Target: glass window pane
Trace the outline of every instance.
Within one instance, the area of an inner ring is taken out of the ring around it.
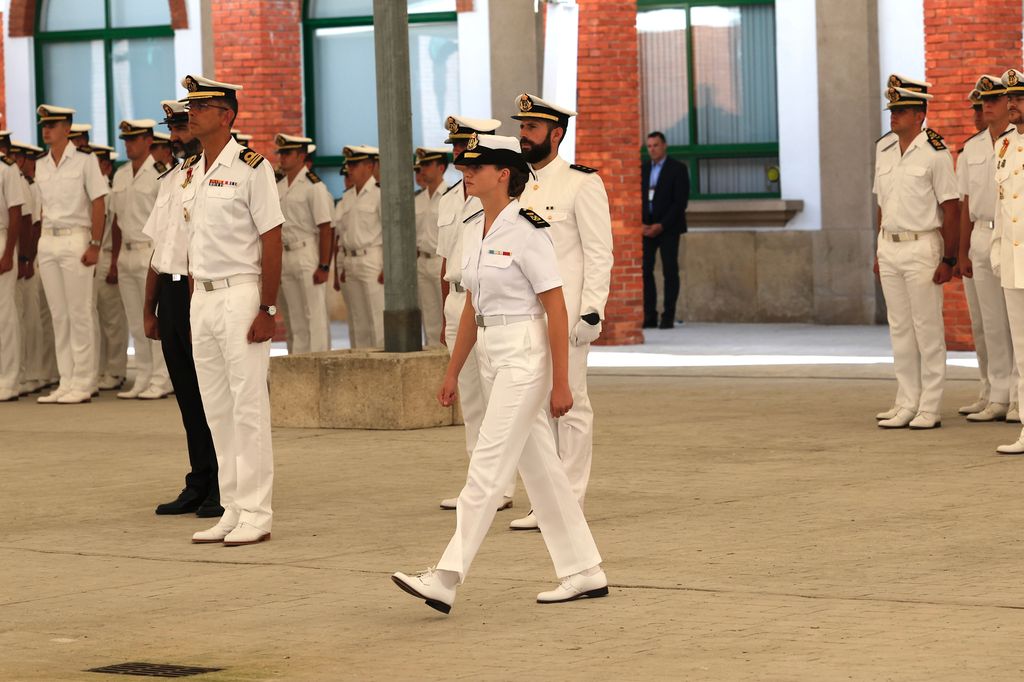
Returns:
[[[41,31],[55,31],[105,28],[105,15],[104,0],[44,0],[41,15]]]
[[[359,144],[378,145],[376,91],[373,30],[371,26],[318,29],[314,35],[314,78],[316,98],[315,111],[316,139],[321,155],[338,155],[344,145]],[[414,146],[442,144],[446,136],[443,123],[447,115],[457,110],[459,101],[457,42],[457,29],[454,23],[420,24],[410,26],[410,64]],[[346,75],[344,87],[340,87],[337,77],[339,67],[343,68]]]
[[[150,118],[160,122],[164,117],[160,101],[174,96],[176,89],[174,66],[174,42],[172,37],[160,38],[147,38],[112,41],[112,56],[113,122],[115,126],[123,119]],[[116,147],[123,160],[124,156],[123,141],[117,139]]]
[[[780,190],[777,170],[779,162],[778,157],[770,158],[706,159],[699,161],[699,185],[701,194],[764,193],[778,193]]]
[[[327,187],[335,201],[339,200],[344,192],[344,178],[339,174],[340,166],[318,166],[314,168],[316,173],[321,179]]]
[[[702,144],[726,144],[776,142],[778,138],[777,118],[774,7],[769,5],[755,5],[740,7],[694,7],[691,12],[696,89],[697,143]]]
[[[373,0],[309,0],[308,17],[313,18],[370,17],[373,13]],[[409,14],[440,12],[456,12],[455,0],[408,0],[408,10]],[[136,0],[124,0],[130,2]]]
[[[170,10],[170,4],[165,0],[110,0],[111,27],[126,27],[170,25],[171,21]]]
[[[637,17],[640,57],[642,143],[648,133],[657,130],[664,133],[669,145],[689,145],[689,116],[686,29],[686,11],[681,9],[662,9],[637,13]]]
[[[42,46],[44,103],[60,106],[67,106],[75,109],[74,121],[78,123],[90,123],[94,126],[90,136],[91,141],[107,145],[107,103],[105,87],[103,41],[86,41],[65,43],[46,43]]]

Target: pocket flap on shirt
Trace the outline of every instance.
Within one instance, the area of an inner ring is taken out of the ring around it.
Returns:
[[[905,169],[906,174],[911,176],[918,177],[922,177],[926,175],[927,169],[923,167],[917,166],[907,166]]]
[[[445,213],[439,215],[438,220],[438,226],[446,226],[451,224],[455,222],[456,218],[456,213]]]
[[[231,199],[235,197],[236,191],[236,187],[232,186],[222,186],[218,187],[207,187],[207,196],[211,198],[226,199]]]

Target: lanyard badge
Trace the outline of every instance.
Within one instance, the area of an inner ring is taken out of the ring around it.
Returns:
[[[182,189],[186,188],[191,182],[194,168],[188,168],[185,181],[181,184]]]

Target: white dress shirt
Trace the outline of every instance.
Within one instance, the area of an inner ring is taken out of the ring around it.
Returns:
[[[54,162],[52,151],[37,161],[35,179],[41,194],[42,223],[44,228],[80,228],[91,230],[91,201],[108,195],[110,188],[106,179],[101,173],[98,160],[92,153],[76,148],[69,143],[61,156],[59,164]]]
[[[876,160],[876,169],[873,191],[878,197],[878,203],[882,211],[882,228],[888,232],[900,232],[904,231],[925,232],[940,228],[943,220],[941,203],[959,198],[952,159],[948,149],[937,150],[930,144],[926,131],[921,131],[901,155],[899,141],[895,136],[890,144],[882,149]]]
[[[995,146],[1001,143],[1001,138],[993,141],[989,130],[985,129],[969,139],[957,159],[956,172],[960,197],[969,196],[970,222],[984,221],[989,222],[994,220],[996,204],[996,183],[994,178],[996,167],[996,155]],[[1015,128],[1010,124],[1003,133],[1003,137]]]
[[[158,178],[160,174],[155,167],[155,161],[152,156],[147,156],[137,171],[133,173],[131,161],[125,163],[115,172],[111,190],[111,202],[118,226],[122,234],[122,240],[128,243],[146,241],[143,229],[153,209],[159,189]]]
[[[996,147],[996,163],[997,205],[994,231],[992,236],[990,257],[993,270],[1000,278],[1002,287],[1008,289],[1024,289],[1024,137],[1014,131],[1000,139]]]
[[[355,186],[349,190],[353,193],[352,203],[343,217],[343,230],[341,236],[341,243],[344,248],[350,250],[357,250],[382,246],[382,227],[380,207],[380,188],[372,178],[365,183],[361,190],[356,191]],[[346,201],[344,196],[341,201]]]
[[[424,189],[416,194],[414,201],[417,251],[434,256],[437,252],[439,227],[438,220],[441,197],[448,188],[443,180],[432,195],[429,189]]]
[[[281,179],[277,184],[282,211],[285,218],[282,237],[285,245],[311,238],[319,238],[318,225],[332,222],[333,203],[321,180],[310,171],[301,171],[289,185],[287,177]]]
[[[180,165],[158,178],[159,189],[154,207],[143,229],[143,233],[154,242],[154,251],[150,265],[158,274],[188,275],[188,250],[189,236],[187,226],[184,222],[181,201],[182,190],[180,186],[185,174],[179,174]]]
[[[544,314],[544,309],[536,295],[561,286],[562,282],[549,228],[537,228],[526,218],[520,215],[519,201],[512,200],[495,219],[487,235],[483,236],[484,216],[482,211],[469,218],[465,226],[464,253],[462,260],[462,283],[470,293],[476,313],[484,316],[503,315]]]
[[[0,230],[8,229],[10,207],[24,206],[26,202],[25,191],[25,184],[20,171],[17,166],[12,160],[5,157],[0,163],[0,213]]]
[[[177,176],[183,186],[181,200],[183,217],[189,229],[189,265],[192,276],[201,280],[218,280],[236,275],[261,273],[261,235],[284,223],[271,164],[264,159],[254,168],[241,158],[241,154],[254,154],[231,139],[206,171],[205,153],[193,164],[178,171]]]
[[[438,207],[438,237],[437,254],[446,259],[444,280],[459,285],[462,279],[462,261],[464,229],[464,220],[483,208],[478,198],[465,196],[463,182],[459,180],[442,194]]]

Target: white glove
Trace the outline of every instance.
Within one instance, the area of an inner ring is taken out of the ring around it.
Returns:
[[[570,341],[573,346],[580,346],[589,344],[598,339],[602,330],[602,323],[599,321],[595,326],[580,318],[577,322],[570,336]]]

